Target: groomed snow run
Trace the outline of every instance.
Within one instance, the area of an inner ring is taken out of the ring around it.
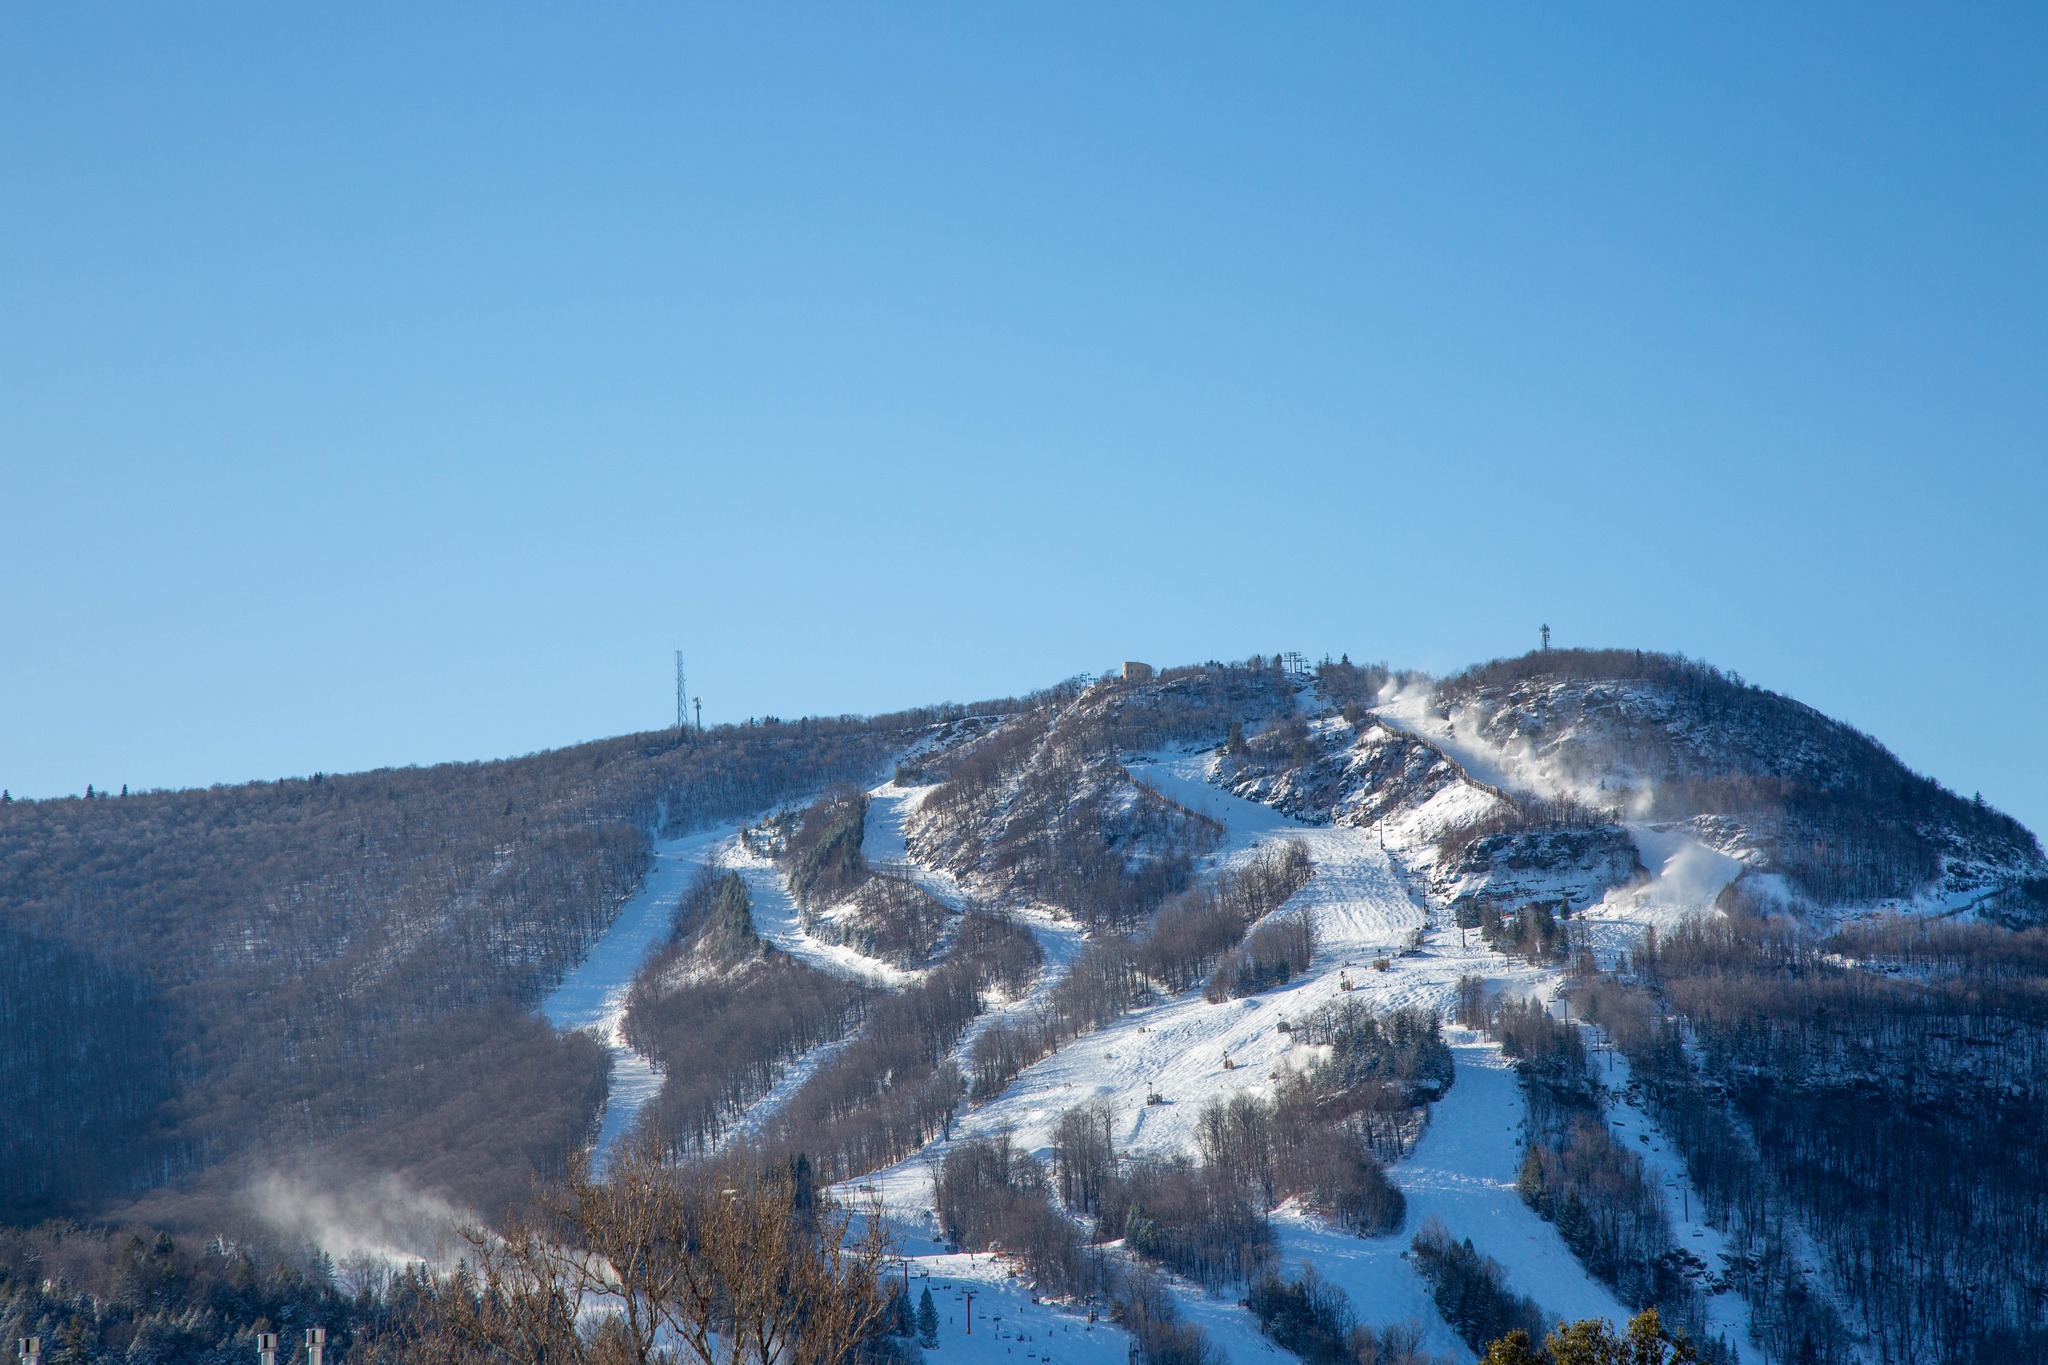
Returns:
[[[1348,996],[1381,1011],[1411,1005],[1447,1013],[1461,975],[1476,974],[1513,993],[1548,995],[1553,975],[1520,966],[1477,945],[1461,947],[1459,930],[1434,925],[1375,831],[1346,827],[1310,827],[1211,785],[1209,754],[1147,754],[1126,765],[1139,781],[1225,825],[1226,834],[1211,866],[1237,864],[1276,840],[1299,839],[1311,854],[1315,875],[1284,909],[1314,908],[1323,933],[1312,971],[1284,987],[1247,999],[1211,1005],[1196,991],[1138,1010],[1026,1069],[1002,1094],[965,1114],[955,1139],[1008,1130],[1020,1147],[1049,1159],[1053,1126],[1068,1105],[1099,1097],[1116,1106],[1118,1150],[1136,1153],[1193,1152],[1197,1117],[1205,1102],[1246,1091],[1269,1097],[1280,1068],[1307,1064],[1277,1022]],[[1587,1276],[1556,1233],[1515,1194],[1524,1106],[1518,1081],[1494,1043],[1454,1028],[1455,1083],[1414,1152],[1389,1170],[1410,1201],[1408,1223],[1394,1236],[1364,1240],[1290,1207],[1275,1216],[1280,1266],[1291,1272],[1305,1256],[1349,1294],[1361,1323],[1384,1325],[1412,1319],[1425,1327],[1429,1347],[1459,1360],[1473,1357],[1443,1322],[1405,1251],[1422,1219],[1434,1215],[1506,1267],[1510,1288],[1535,1298],[1547,1313],[1624,1320],[1627,1314],[1609,1291]],[[876,1200],[905,1233],[911,1272],[967,1276],[962,1257],[942,1257],[932,1213],[932,1174],[945,1151],[943,1142],[841,1190],[856,1201]],[[1232,1358],[1242,1361],[1278,1354],[1238,1303],[1240,1287],[1212,1297],[1183,1284],[1182,1306]],[[1008,1283],[1007,1266],[977,1276],[982,1284]],[[1054,1347],[1054,1360],[1083,1359]]]
[[[605,1044],[612,1057],[605,1111],[592,1160],[600,1167],[618,1141],[630,1131],[640,1108],[660,1091],[661,1074],[626,1042],[622,1030],[626,999],[633,979],[651,949],[669,933],[674,907],[698,869],[714,858],[717,849],[732,837],[732,827],[722,827],[655,844],[653,863],[637,892],[624,904],[610,928],[540,1006],[542,1014],[560,1031],[589,1030]]]

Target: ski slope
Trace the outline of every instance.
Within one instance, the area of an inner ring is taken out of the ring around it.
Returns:
[[[1477,975],[1510,994],[1553,996],[1557,974],[1507,960],[1432,919],[1399,861],[1410,837],[1389,849],[1381,829],[1307,825],[1212,785],[1210,754],[1155,753],[1126,763],[1134,778],[1222,824],[1226,834],[1204,871],[1240,864],[1274,841],[1298,840],[1309,850],[1314,875],[1283,910],[1312,909],[1320,925],[1318,959],[1306,975],[1259,996],[1212,1005],[1195,991],[1133,1012],[1023,1071],[999,1096],[963,1114],[955,1139],[1008,1130],[1020,1147],[1047,1159],[1059,1113],[1078,1101],[1103,1098],[1116,1108],[1118,1150],[1159,1155],[1194,1151],[1196,1119],[1205,1103],[1245,1091],[1269,1097],[1278,1076],[1313,1059],[1275,1025],[1347,996],[1381,1011],[1410,1005],[1448,1014],[1460,976]],[[1432,1215],[1506,1267],[1510,1289],[1533,1297],[1549,1315],[1624,1319],[1627,1311],[1580,1267],[1554,1231],[1515,1192],[1524,1108],[1517,1078],[1497,1047],[1479,1035],[1450,1030],[1456,1079],[1412,1153],[1388,1172],[1409,1201],[1407,1224],[1392,1237],[1361,1239],[1291,1205],[1273,1215],[1279,1265],[1288,1271],[1305,1259],[1348,1295],[1361,1322],[1376,1326],[1411,1320],[1425,1329],[1425,1346],[1455,1360],[1473,1357],[1440,1318],[1406,1251],[1416,1227]],[[895,989],[920,975],[807,935],[778,866],[749,852],[730,826],[659,845],[650,875],[607,934],[542,1007],[557,1027],[592,1027],[613,1051],[613,1089],[598,1146],[601,1161],[661,1080],[618,1036],[626,989],[696,868],[713,861],[747,880],[758,931],[775,945],[818,968]],[[936,1360],[1124,1362],[1129,1337],[1077,1306],[1034,1303],[1029,1285],[997,1257],[949,1254],[938,1239],[931,1182],[946,1145],[938,1141],[905,1161],[839,1189],[853,1204],[878,1209],[899,1231],[913,1298],[929,1284],[941,1317]],[[1724,884],[1740,867],[1698,857],[1696,841],[1647,829],[1639,836],[1657,871],[1649,886],[1598,907],[1601,937],[1615,944]],[[972,908],[975,897],[950,874],[916,865],[908,851],[903,825],[931,789],[885,784],[872,789],[864,851],[872,863],[910,876],[957,911]],[[1043,909],[1011,911],[1038,937],[1047,965],[1021,999],[994,1001],[960,1045],[962,1059],[981,1029],[1034,1009],[1087,945],[1082,928]],[[1234,1289],[1215,1297],[1181,1284],[1182,1310],[1234,1361],[1287,1357],[1260,1335]],[[1671,1189],[1673,1228],[1710,1265],[1721,1248],[1717,1233],[1683,1217],[1683,1176],[1647,1117],[1619,1103],[1613,1117]],[[748,1116],[747,1128],[767,1118],[838,1043],[798,1062]],[[1713,1300],[1714,1325],[1739,1344],[1747,1334],[1739,1299],[1725,1294]],[[971,1334],[965,1300],[975,1294]]]
[[[1313,970],[1285,987],[1246,999],[1211,1005],[1195,992],[1137,1010],[1025,1070],[1002,1094],[965,1114],[955,1138],[1008,1130],[1021,1148],[1049,1158],[1053,1126],[1066,1106],[1098,1097],[1116,1106],[1119,1150],[1163,1154],[1194,1150],[1196,1117],[1206,1102],[1246,1091],[1269,1096],[1280,1070],[1309,1060],[1275,1024],[1347,994],[1379,1010],[1412,1005],[1446,1012],[1462,975],[1479,974],[1508,991],[1548,996],[1556,974],[1520,966],[1476,946],[1461,946],[1459,930],[1434,924],[1375,830],[1308,826],[1211,785],[1208,754],[1153,754],[1127,763],[1133,777],[1224,825],[1226,838],[1209,861],[1219,867],[1242,861],[1275,840],[1300,839],[1315,863],[1312,879],[1283,909],[1313,908],[1323,929]],[[1456,1082],[1412,1154],[1388,1172],[1409,1200],[1408,1224],[1395,1236],[1364,1240],[1290,1207],[1274,1216],[1282,1267],[1306,1258],[1349,1294],[1361,1322],[1379,1326],[1412,1319],[1426,1328],[1429,1347],[1459,1360],[1472,1358],[1435,1311],[1426,1286],[1404,1253],[1417,1225],[1432,1214],[1506,1266],[1511,1289],[1534,1297],[1549,1314],[1626,1319],[1624,1307],[1581,1269],[1553,1228],[1522,1203],[1515,1191],[1523,1101],[1516,1077],[1494,1043],[1453,1029]],[[1002,1264],[945,1255],[935,1238],[931,1179],[946,1144],[939,1143],[845,1191],[857,1200],[874,1199],[904,1230],[911,1275],[932,1274],[1001,1294],[1010,1281]],[[1182,1285],[1183,1308],[1235,1360],[1278,1354],[1230,1292],[1212,1297]],[[1086,1358],[1065,1332],[1043,1338],[1059,1360]]]
[[[775,946],[822,970],[886,987],[899,987],[915,975],[846,947],[825,943],[804,932],[784,877],[770,860],[753,855],[742,843],[737,826],[727,825],[655,844],[652,866],[638,889],[582,961],[541,1003],[540,1011],[558,1030],[589,1030],[605,1044],[611,1056],[607,1099],[592,1159],[599,1169],[632,1127],[641,1108],[660,1092],[662,1074],[628,1044],[622,1031],[626,999],[639,968],[670,931],[674,907],[700,869],[709,865],[738,871],[749,888],[757,930]],[[792,1066],[749,1118],[763,1117],[791,1095],[828,1050],[844,1044],[829,1043]]]
[[[806,932],[783,871],[771,858],[754,853],[735,836],[719,849],[719,864],[739,874],[748,888],[755,928],[762,938],[793,957],[827,973],[861,981],[887,989],[900,989],[922,974],[867,955],[850,946],[829,943]]]
[[[905,825],[907,817],[918,809],[936,787],[932,785],[902,787],[888,781],[868,791],[869,804],[861,849],[870,866],[907,876],[943,903],[959,913],[972,908],[973,898],[950,870],[928,868],[914,861],[909,852]]]
[[[660,1091],[661,1074],[626,1042],[622,1030],[626,998],[634,976],[648,954],[669,932],[674,907],[694,875],[734,834],[729,826],[657,843],[652,864],[638,891],[622,907],[609,930],[593,946],[584,959],[541,1004],[541,1012],[558,1030],[589,1030],[603,1042],[612,1056],[607,1098],[593,1160],[599,1168],[622,1137],[629,1133],[641,1107]]]

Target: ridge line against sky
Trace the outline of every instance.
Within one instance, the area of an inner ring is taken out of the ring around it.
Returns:
[[[299,9],[206,5],[0,12],[0,722],[0,785],[30,796],[505,755],[666,724],[678,646],[713,722],[1001,695],[1132,657],[1168,662],[1301,648],[1442,671],[1529,648],[1546,620],[1559,643],[1682,650],[1852,723],[1946,785],[2048,828],[2048,642],[2034,626],[2048,578],[2048,230],[2048,12],[1980,7],[1513,8],[896,6]]]

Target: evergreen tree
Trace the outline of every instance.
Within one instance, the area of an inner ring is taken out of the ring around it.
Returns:
[[[892,1313],[894,1324],[892,1334],[906,1339],[917,1335],[916,1317],[906,1289],[899,1287],[893,1296],[892,1305]]]
[[[790,1161],[790,1176],[792,1188],[792,1205],[800,1223],[808,1227],[814,1222],[817,1210],[817,1194],[815,1174],[807,1154],[800,1152]]]
[[[1525,1152],[1525,1157],[1517,1179],[1517,1192],[1525,1203],[1540,1214],[1547,1218],[1551,1216],[1545,1191],[1541,1162],[1535,1147],[1531,1146]]]
[[[936,1347],[938,1339],[938,1318],[934,1302],[927,1285],[921,1294],[917,1311],[917,1336],[921,1345],[928,1348]]]

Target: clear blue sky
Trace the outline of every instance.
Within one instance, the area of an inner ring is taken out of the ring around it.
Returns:
[[[1171,662],[1296,647],[1442,670],[1556,640],[1696,654],[1871,730],[1916,766],[2048,829],[2048,534],[2048,8],[2005,6],[508,5],[7,5],[0,17],[0,785],[34,796],[505,754],[666,723],[678,643],[710,720],[858,710],[1014,692],[1130,657]]]

